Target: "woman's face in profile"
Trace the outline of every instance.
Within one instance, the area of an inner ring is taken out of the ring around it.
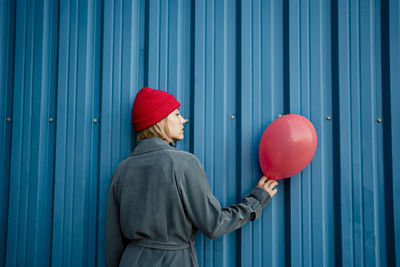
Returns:
[[[179,108],[177,108],[167,116],[167,124],[170,135],[171,138],[177,140],[182,140],[184,137],[184,124],[187,123],[187,120],[183,118],[180,114]]]

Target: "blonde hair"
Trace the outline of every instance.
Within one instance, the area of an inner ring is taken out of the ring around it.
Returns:
[[[156,137],[158,137],[162,139],[168,143],[170,143],[174,144],[174,141],[170,136],[169,130],[167,124],[167,116],[157,123],[139,132],[137,138],[138,141],[141,141],[145,139]]]

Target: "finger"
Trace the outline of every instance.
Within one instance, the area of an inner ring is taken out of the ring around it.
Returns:
[[[269,179],[270,180],[266,181],[265,185],[269,187],[274,181],[275,180]]]
[[[271,183],[267,186],[263,187],[265,188],[265,190],[269,191],[273,190],[276,185],[276,183],[272,183],[274,182]]]
[[[277,193],[277,189],[274,189],[270,191],[270,196],[272,197]]]
[[[258,184],[258,186],[262,187],[265,183],[265,182],[267,179],[267,177],[266,176],[262,176],[259,181]]]

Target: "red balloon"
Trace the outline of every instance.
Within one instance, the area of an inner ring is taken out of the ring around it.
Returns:
[[[289,114],[278,118],[271,123],[266,129],[263,134],[259,146],[259,160],[262,171],[264,175],[271,179],[278,180],[287,178],[301,172],[311,161],[316,151],[317,145],[317,135],[313,124],[306,118],[300,115],[294,114]]]

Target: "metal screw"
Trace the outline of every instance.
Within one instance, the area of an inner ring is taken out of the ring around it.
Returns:
[[[12,121],[11,117],[7,117],[6,121],[7,119],[7,122],[11,122]]]
[[[382,118],[378,118],[377,121],[379,123],[383,122],[382,121]]]
[[[49,119],[50,124],[51,123],[55,120],[51,117]]]
[[[93,123],[97,123],[98,122],[97,118],[94,118],[93,121]]]
[[[331,116],[329,115],[325,118],[329,121],[331,120]]]
[[[233,114],[231,114],[230,117],[232,120],[235,119],[235,115]]]

